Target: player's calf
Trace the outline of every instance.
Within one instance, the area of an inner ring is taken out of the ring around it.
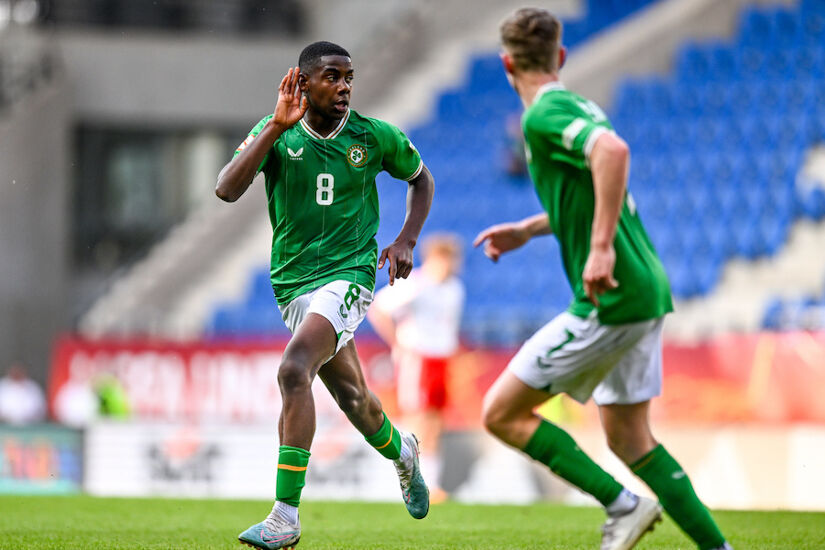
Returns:
[[[724,549],[726,544],[725,538],[711,516],[708,510],[696,495],[689,478],[681,466],[667,451],[661,444],[630,466],[631,470],[647,484],[657,496],[664,508],[677,524],[697,545],[701,549]]]

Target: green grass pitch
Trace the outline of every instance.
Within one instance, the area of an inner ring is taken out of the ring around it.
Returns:
[[[401,503],[325,502],[305,502],[302,506],[303,537],[298,550],[329,549],[380,549],[384,550],[419,549],[598,549],[603,512],[596,508],[571,507],[544,503],[527,506],[479,506],[448,503],[432,507],[427,518],[420,521],[410,519]],[[258,501],[163,499],[117,499],[86,497],[34,497],[4,496],[0,499],[0,549],[242,549],[236,539],[237,533],[266,516],[272,504]],[[714,515],[737,550],[773,549],[825,549],[825,513],[759,512],[718,511]],[[636,547],[641,550],[695,548],[668,518]]]

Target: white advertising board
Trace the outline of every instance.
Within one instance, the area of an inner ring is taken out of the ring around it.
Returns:
[[[84,489],[91,494],[118,496],[169,496],[274,499],[278,444],[275,425],[105,423],[93,425],[86,431]],[[656,433],[687,471],[702,500],[712,508],[825,510],[825,471],[821,467],[821,457],[825,455],[825,428],[812,426],[772,428],[662,429]],[[480,432],[449,433],[443,442],[447,458],[442,482],[456,500],[468,502],[519,503],[545,498],[571,503],[596,504],[592,499],[558,480],[545,468]],[[400,498],[396,474],[391,462],[374,451],[341,414],[320,416],[303,495],[305,499],[364,500],[392,501]],[[630,489],[645,494],[649,490],[606,449],[602,433],[591,430],[572,433],[581,447]]]

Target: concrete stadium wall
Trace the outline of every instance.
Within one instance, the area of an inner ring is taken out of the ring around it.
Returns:
[[[69,213],[71,207],[69,193],[70,162],[68,157],[70,144],[69,127],[70,109],[65,81],[59,80],[23,99],[0,117],[0,371],[4,371],[12,360],[20,359],[28,363],[34,376],[41,382],[45,380],[53,336],[68,324],[69,270]]]
[[[260,120],[262,106],[274,105],[282,70],[295,62],[297,46],[286,41],[258,41],[216,40],[205,37],[184,38],[167,35],[142,34],[128,35],[67,31],[56,35],[72,90],[72,115],[77,121],[110,125],[149,126],[179,126],[249,125],[251,120]]]
[[[376,47],[385,31],[399,21],[416,28],[409,16],[415,12],[416,4],[393,0],[377,4],[364,0],[350,3],[343,9],[330,0],[316,0],[308,3],[310,30],[300,39],[290,39],[277,36],[247,39],[196,34],[177,34],[140,31],[60,30],[52,37],[59,45],[73,92],[72,112],[75,118],[84,122],[155,126],[202,126],[247,127],[275,106],[278,85],[286,69],[297,64],[298,53],[309,42],[320,39],[335,41],[347,48],[355,59],[359,73],[380,51],[389,50],[401,54],[412,49],[397,40],[380,48]],[[359,93],[355,95],[356,104],[363,104],[362,88],[384,89],[358,78]]]

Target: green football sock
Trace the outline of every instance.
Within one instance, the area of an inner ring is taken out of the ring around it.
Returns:
[[[402,444],[400,435],[398,431],[391,423],[385,413],[384,415],[384,421],[379,429],[375,434],[365,437],[366,441],[385,457],[391,460],[397,460],[400,456],[401,446]]]
[[[642,458],[630,466],[633,472],[647,484],[657,496],[665,510],[687,535],[703,550],[718,548],[724,544],[725,539],[707,509],[698,498],[687,475],[679,464],[662,445],[658,445]]]
[[[306,472],[310,455],[310,451],[300,448],[281,445],[279,451],[278,469],[277,473],[276,500],[298,508],[302,490],[305,485]]]
[[[548,466],[554,473],[585,492],[593,496],[605,507],[612,503],[619,495],[623,488],[611,475],[606,472],[581,450],[570,435],[560,428],[546,421],[542,421],[524,449],[525,453],[534,459]]]

